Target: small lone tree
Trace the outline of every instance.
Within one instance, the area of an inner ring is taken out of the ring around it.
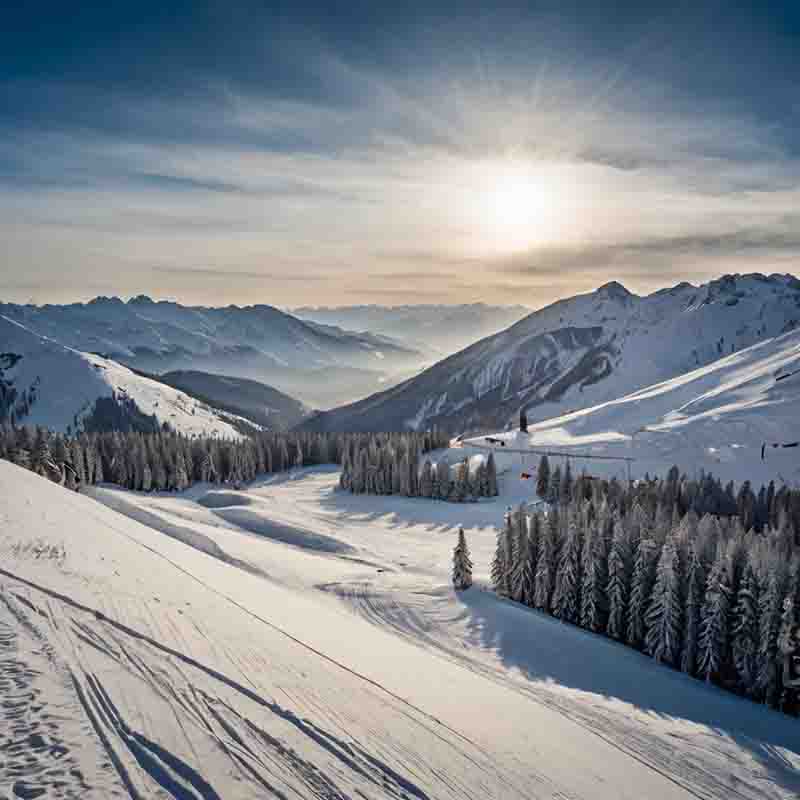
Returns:
[[[464,532],[463,527],[459,527],[458,536],[458,541],[453,554],[453,568],[452,579],[455,590],[464,590],[469,588],[472,584],[472,564]]]
[[[539,465],[537,475],[537,495],[544,500],[548,498],[549,494],[550,480],[550,467],[547,455],[542,455]]]
[[[520,422],[520,431],[524,433],[528,433],[528,422],[526,413],[524,408],[520,410],[519,424]]]
[[[497,473],[495,461],[493,453],[490,451],[486,464],[487,496],[492,497],[498,496],[499,493],[498,488]]]

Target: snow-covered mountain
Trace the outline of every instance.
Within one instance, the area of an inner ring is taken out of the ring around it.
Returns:
[[[18,423],[43,426],[61,432],[120,427],[147,430],[166,423],[176,431],[189,435],[204,435],[239,438],[242,420],[213,408],[181,391],[136,373],[115,361],[74,349],[32,331],[0,314],[0,422],[12,419]]]
[[[391,337],[439,358],[458,351],[483,338],[504,329],[530,313],[530,309],[520,305],[502,306],[475,303],[456,305],[427,304],[394,306],[360,305],[336,307],[302,307],[291,310],[293,314],[303,319],[358,331],[369,331]]]
[[[206,401],[212,406],[246,418],[268,429],[287,430],[297,424],[311,411],[302,403],[270,386],[254,380],[217,375],[196,371],[172,371],[157,377],[159,381],[186,392],[192,396]]]
[[[727,276],[698,287],[683,283],[641,298],[614,281],[591,293],[562,300],[532,314],[501,333],[491,336],[444,360],[406,382],[361,401],[313,417],[303,424],[312,429],[365,431],[407,428],[421,429],[436,425],[459,431],[473,427],[503,427],[525,407],[532,422],[617,398],[640,388],[675,377],[731,353],[800,326],[800,280],[790,275],[752,275]]]
[[[626,477],[628,468],[624,461],[581,458],[581,455],[635,459],[631,464],[632,478],[646,474],[664,476],[673,464],[692,476],[702,469],[724,480],[800,485],[800,443],[800,421],[800,329],[757,344],[675,378],[589,408],[529,425],[528,434],[515,430],[467,439],[457,449],[481,452],[493,450],[499,466],[535,468],[540,452],[570,453],[573,471]],[[523,453],[509,453],[510,449],[538,451],[526,458]]]
[[[34,331],[77,350],[101,354],[114,360],[151,373],[191,369],[263,381],[320,408],[351,400],[376,390],[396,373],[417,370],[426,359],[421,353],[383,336],[345,331],[332,326],[305,322],[268,305],[214,307],[196,307],[139,296],[126,302],[114,297],[99,297],[85,304],[31,306],[0,304],[0,314]]]

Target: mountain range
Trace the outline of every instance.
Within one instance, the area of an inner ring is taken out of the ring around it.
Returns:
[[[368,398],[306,419],[301,426],[314,430],[374,431],[439,427],[454,431],[485,427],[489,429],[509,425],[524,408],[532,422],[553,417],[610,400],[708,364],[717,359],[800,326],[800,281],[791,275],[728,275],[699,286],[684,283],[641,297],[614,281],[593,292],[562,300],[533,313],[503,331],[486,338],[441,361],[411,379]]]
[[[392,306],[370,305],[357,305],[337,307],[301,307],[291,310],[294,315],[308,321],[338,326],[347,330],[368,331],[387,336],[439,359],[465,348],[476,341],[506,328],[529,314],[531,309],[521,305],[503,306],[474,303],[472,304],[450,305],[427,304]]]
[[[331,325],[303,321],[268,305],[213,307],[187,306],[168,301],[156,301],[142,295],[125,302],[115,297],[99,297],[87,303],[45,306],[0,304],[0,314],[36,333],[80,351],[95,353],[148,373],[161,373],[173,370],[197,370],[265,382],[315,407],[323,408],[370,394],[397,376],[413,374],[428,358],[418,351],[382,335],[346,331]]]
[[[77,350],[44,336],[0,315],[0,421],[42,426],[60,432],[113,429],[151,431],[165,424],[188,436],[199,435],[239,438],[250,425],[244,419],[223,412],[184,392],[140,374],[112,360]]]

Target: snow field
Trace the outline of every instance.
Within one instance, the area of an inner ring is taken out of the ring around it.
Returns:
[[[792,721],[658,666],[637,653],[497,598],[483,590],[498,524],[513,485],[504,481],[498,501],[463,505],[392,497],[355,497],[335,490],[336,470],[312,469],[259,481],[240,492],[199,485],[180,495],[142,495],[98,487],[91,498],[72,494],[12,465],[0,462],[0,598],[35,630],[70,677],[95,734],[81,738],[117,765],[111,775],[95,767],[86,778],[98,798],[125,790],[139,797],[335,797],[660,798],[790,798],[799,792],[800,741]],[[448,585],[457,524],[465,525],[478,585],[458,595]],[[286,530],[305,533],[299,540],[287,542]]]

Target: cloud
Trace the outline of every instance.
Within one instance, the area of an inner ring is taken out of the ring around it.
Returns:
[[[800,207],[800,164],[794,111],[775,101],[785,90],[776,47],[762,53],[761,96],[752,90],[754,65],[733,63],[728,45],[741,39],[719,21],[722,60],[699,48],[687,21],[682,39],[656,19],[650,28],[635,15],[621,28],[593,10],[588,21],[547,15],[512,26],[506,10],[415,30],[407,14],[393,14],[394,31],[370,29],[382,43],[374,52],[342,20],[280,25],[284,37],[266,36],[259,20],[202,11],[196,51],[176,53],[127,39],[118,60],[99,58],[94,79],[66,64],[62,76],[30,71],[0,81],[0,232],[5,244],[4,267],[40,276],[44,287],[68,283],[88,287],[118,270],[135,293],[156,291],[164,280],[204,301],[250,300],[259,280],[280,303],[356,301],[384,296],[460,300],[552,299],[620,276],[644,287],[709,276],[733,264],[764,270],[800,254],[796,208]],[[552,228],[534,231],[528,249],[504,248],[502,222],[489,233],[478,169],[506,159],[525,162],[542,171],[550,206],[564,206]],[[219,48],[216,35],[238,34],[238,48]],[[696,69],[702,51],[706,69]]]
[[[573,271],[602,273],[611,270],[624,269],[627,275],[636,276],[650,275],[663,268],[679,268],[687,262],[702,262],[709,258],[728,258],[753,260],[754,256],[795,257],[800,251],[800,215],[774,228],[754,229],[653,238],[609,244],[590,244],[580,247],[555,247],[532,251],[496,264],[500,271],[520,276],[529,275],[554,278]]]
[[[284,281],[304,283],[315,283],[329,279],[325,274],[304,273],[300,274],[288,274],[284,272],[258,271],[251,271],[235,269],[224,269],[157,266],[150,269],[156,273],[177,276],[183,278],[188,278],[237,281],[241,280],[252,281]]]

